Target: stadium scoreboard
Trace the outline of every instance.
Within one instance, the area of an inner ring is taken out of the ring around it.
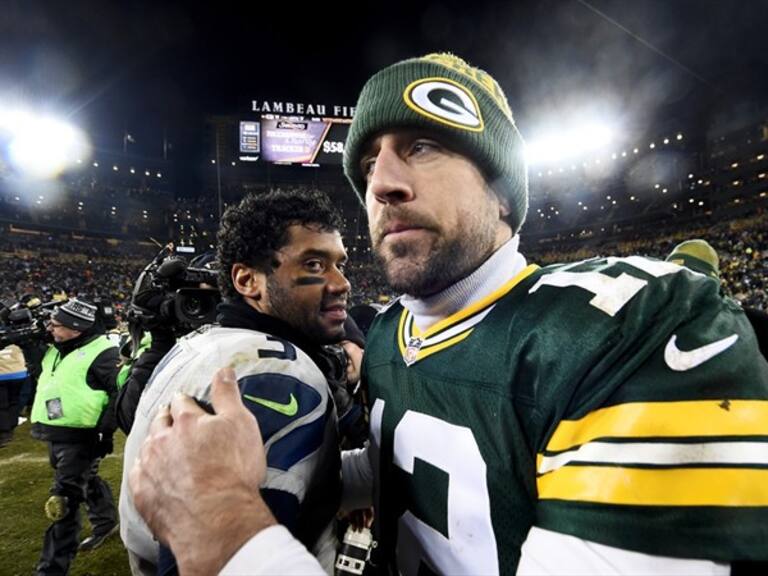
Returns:
[[[306,166],[341,165],[345,143],[351,118],[337,118],[290,116],[263,114],[259,120],[241,121],[239,125],[239,149],[241,161],[260,161],[278,164],[297,164]]]

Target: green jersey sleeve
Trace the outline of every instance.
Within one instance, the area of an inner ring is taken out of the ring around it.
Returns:
[[[574,266],[546,268],[529,290],[531,314],[547,306],[547,315],[532,329],[529,364],[537,365],[527,390],[537,406],[533,437],[536,449],[537,526],[589,540],[651,554],[728,561],[737,559],[768,560],[768,365],[759,351],[753,330],[738,304],[720,295],[718,281],[668,263],[634,257],[592,260]]]

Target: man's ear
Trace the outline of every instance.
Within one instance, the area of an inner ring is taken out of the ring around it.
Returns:
[[[499,202],[499,214],[501,219],[505,219],[511,212],[509,204],[509,199],[505,196],[497,195]]]
[[[266,275],[259,271],[242,263],[236,263],[232,266],[231,275],[232,282],[236,291],[243,296],[252,299],[257,306],[265,298],[266,292]]]
[[[505,220],[507,216],[511,213],[510,204],[509,198],[505,195],[499,192],[495,186],[491,183],[489,184],[487,189],[488,193],[492,194],[498,202],[499,206],[499,216],[500,220]]]

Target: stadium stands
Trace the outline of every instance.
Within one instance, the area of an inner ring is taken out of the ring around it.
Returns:
[[[531,200],[529,214],[521,236],[521,249],[531,262],[543,264],[595,256],[641,254],[663,258],[678,241],[696,236],[708,240],[721,254],[724,289],[746,305],[768,311],[765,282],[768,247],[768,121],[730,134],[706,138],[671,134],[654,136],[651,146],[630,146],[609,156],[557,167],[531,170]],[[287,183],[249,181],[244,173],[217,186],[211,182],[197,197],[175,196],[171,163],[118,155],[100,157],[60,177],[57,181],[21,184],[0,170],[0,248],[7,268],[0,281],[0,297],[15,298],[31,291],[45,298],[61,288],[69,294],[107,297],[120,308],[129,298],[134,279],[162,244],[172,240],[177,246],[194,247],[197,253],[213,249],[220,210],[248,193],[258,193],[272,187],[300,186],[298,176]],[[321,188],[340,204],[345,220],[345,243],[350,254],[349,275],[354,288],[353,303],[385,301],[391,297],[371,253],[364,210],[339,174],[336,182],[307,181],[302,185]]]

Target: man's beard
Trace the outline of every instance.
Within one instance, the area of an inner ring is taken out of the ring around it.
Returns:
[[[495,227],[489,225],[480,217],[471,219],[470,226],[461,226],[454,237],[447,240],[441,237],[432,239],[430,248],[418,261],[416,258],[423,246],[414,247],[412,243],[392,243],[388,248],[386,257],[382,255],[381,243],[376,248],[376,257],[385,272],[388,284],[395,290],[416,297],[424,297],[437,293],[474,272],[493,252],[495,236]]]
[[[269,293],[271,311],[271,315],[285,322],[314,342],[320,344],[329,344],[339,342],[344,336],[343,328],[332,334],[324,328],[319,319],[320,309],[310,311],[297,303],[291,290],[285,288],[271,276],[267,276],[267,289]],[[326,305],[325,298],[320,304],[320,308]],[[343,302],[343,298],[333,298],[334,301],[339,300]]]

